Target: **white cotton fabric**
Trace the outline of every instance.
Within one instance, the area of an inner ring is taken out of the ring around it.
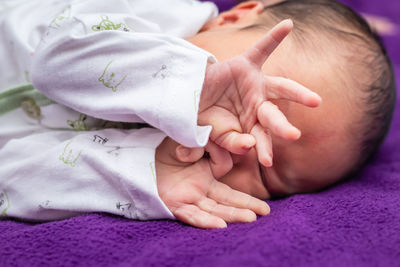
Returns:
[[[186,146],[204,146],[208,140],[211,126],[201,127],[197,125],[197,111],[207,63],[216,61],[212,55],[182,39],[194,35],[209,20],[216,16],[217,10],[214,4],[185,0],[118,0],[114,1],[98,0],[81,0],[77,1],[49,0],[14,1],[2,1],[0,8],[0,51],[0,93],[30,81],[42,93],[58,103],[41,107],[41,118],[31,118],[20,108],[0,116],[0,210],[0,214],[26,219],[37,220],[61,219],[84,212],[96,211],[113,213],[136,219],[174,218],[158,196],[154,162],[155,149],[167,135]],[[106,121],[127,122],[145,122],[158,129],[101,129]]]

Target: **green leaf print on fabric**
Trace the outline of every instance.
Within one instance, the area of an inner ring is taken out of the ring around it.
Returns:
[[[6,191],[5,190],[1,190],[3,191],[0,191],[0,216],[4,216],[8,215],[6,213],[10,206],[10,202]]]
[[[69,165],[72,167],[76,167],[76,163],[80,156],[82,152],[82,150],[80,150],[78,154],[74,153],[72,149],[69,149],[69,147],[72,142],[73,141],[69,141],[65,146],[62,154],[60,155],[59,160],[61,160],[64,164]]]
[[[59,28],[60,27],[62,22],[70,18],[71,16],[71,5],[68,5],[51,21],[50,26],[57,28]]]
[[[33,101],[36,110],[34,114],[37,118],[37,112],[38,114],[37,107],[45,106],[56,103],[49,99],[40,93],[34,88],[32,84],[27,84],[25,85],[10,89],[0,93],[0,115],[5,114],[14,110],[22,107],[26,113],[25,107],[27,108],[25,100],[30,99],[28,105],[31,106]]]
[[[114,30],[118,30],[121,29],[125,31],[130,31],[128,27],[123,23],[116,24],[109,19],[109,17],[104,15],[105,16],[101,16],[101,21],[98,25],[94,25],[90,28],[94,31]]]
[[[40,120],[41,118],[41,110],[40,108],[32,98],[26,98],[21,101],[21,107],[27,115],[29,117],[33,119]]]
[[[67,124],[72,127],[75,131],[88,131],[92,129],[86,125],[86,121],[87,117],[85,114],[80,114],[78,119],[74,121],[71,120],[67,120]]]
[[[113,92],[116,92],[121,83],[124,81],[127,76],[126,74],[121,80],[117,80],[116,78],[116,74],[115,73],[108,70],[109,66],[111,65],[113,61],[110,61],[105,68],[102,74],[98,79],[98,81],[102,83],[105,87],[112,89]]]

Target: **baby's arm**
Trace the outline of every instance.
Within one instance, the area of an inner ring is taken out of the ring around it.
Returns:
[[[157,149],[156,156],[157,186],[161,198],[172,213],[176,218],[188,224],[202,228],[219,228],[226,227],[226,222],[250,222],[256,220],[256,214],[261,215],[267,215],[270,209],[266,203],[249,195],[232,189],[214,178],[214,171],[210,160],[202,158],[204,151],[202,148],[190,149],[184,148],[167,137]],[[223,172],[228,172],[232,166],[227,165],[223,155],[218,155],[217,151],[213,149],[212,145],[208,145],[206,149],[211,155],[212,160],[216,161],[218,167],[225,165]],[[221,176],[225,173],[220,173]]]
[[[0,215],[31,220],[50,220],[61,219],[87,212],[107,212],[133,219],[147,220],[151,219],[174,218],[159,197],[157,191],[155,167],[155,149],[166,136],[157,129],[144,128],[139,130],[124,130],[108,129],[97,131],[83,132],[67,131],[55,131],[33,134],[26,137],[10,140],[0,151],[0,161],[3,165],[0,169],[0,192],[7,201],[0,202]]]
[[[58,131],[40,133],[9,141],[0,151],[0,160],[2,164],[0,171],[0,216],[4,216],[36,221],[62,219],[88,212],[107,212],[133,219],[147,220],[151,219],[176,218],[193,226],[205,228],[225,227],[227,222],[246,222],[256,220],[255,213],[265,216],[270,210],[264,202],[234,190],[214,179],[209,162],[205,159],[197,160],[201,158],[204,152],[201,148],[190,150],[190,154],[180,153],[175,157],[176,143],[167,138],[164,142],[165,134],[156,129],[143,128],[139,130],[124,130],[109,129],[88,132]],[[223,160],[214,154],[214,159]]]
[[[36,88],[52,100],[85,114],[107,120],[127,122],[145,122],[163,131],[174,139],[187,146],[203,146],[207,143],[211,128],[207,126],[201,127],[197,125],[197,111],[207,63],[215,60],[212,55],[182,39],[160,32],[160,28],[150,20],[135,15],[136,7],[127,6],[128,1],[113,1],[111,13],[109,3],[97,6],[98,1],[91,1],[74,2],[64,17],[50,25],[35,53],[32,69],[32,80]],[[186,9],[179,5],[179,10]]]

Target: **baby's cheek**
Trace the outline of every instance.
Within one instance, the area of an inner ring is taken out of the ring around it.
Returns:
[[[220,179],[221,182],[229,186],[233,189],[249,194],[251,190],[248,180],[245,175],[241,175],[234,167],[230,172],[221,178]]]
[[[261,199],[266,199],[267,193],[267,192],[260,178],[260,175],[256,173],[250,169],[240,168],[234,165],[234,168],[226,175],[219,180],[234,189]]]

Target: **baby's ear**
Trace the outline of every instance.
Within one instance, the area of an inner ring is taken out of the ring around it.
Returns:
[[[199,160],[203,157],[204,153],[204,148],[200,147],[194,148],[190,148],[180,145],[178,145],[175,150],[176,157],[180,162],[191,163],[197,162]]]
[[[263,4],[257,1],[247,1],[242,3],[227,11],[221,13],[214,19],[205,24],[201,30],[202,31],[206,31],[218,27],[235,24],[251,24],[259,14],[263,12],[264,8]]]
[[[254,12],[259,13],[263,12],[264,8],[264,5],[259,1],[243,1],[243,2],[237,5],[230,10],[231,11],[238,10],[243,12],[243,11],[247,12],[250,11]]]

